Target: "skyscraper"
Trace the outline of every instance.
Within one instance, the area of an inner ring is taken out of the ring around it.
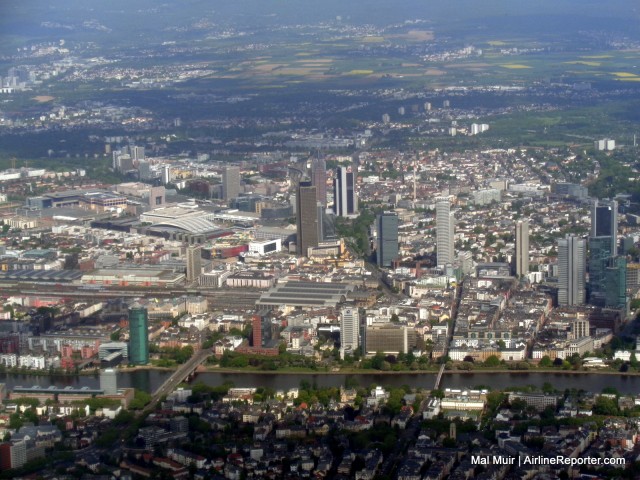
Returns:
[[[238,196],[240,191],[240,168],[236,166],[228,166],[224,168],[222,175],[223,198],[226,202]]]
[[[565,239],[558,239],[558,267],[559,271],[558,280],[558,301],[561,306],[583,305],[585,301],[585,283],[586,241],[572,235],[567,235]]]
[[[617,255],[618,212],[618,202],[614,200],[594,200],[592,205],[591,218],[592,222],[591,229],[591,237],[598,237],[606,236],[610,237],[611,247],[611,255]]]
[[[625,309],[627,305],[627,297],[626,293],[627,285],[626,273],[627,267],[626,257],[618,256],[611,258],[605,272],[606,278],[606,287],[605,306],[611,308]]]
[[[170,165],[164,165],[162,168],[162,182],[165,186],[166,185],[171,182],[171,169]]]
[[[316,189],[308,180],[299,182],[296,194],[296,214],[297,236],[296,244],[297,246],[297,254],[301,256],[308,256],[308,247],[314,247],[318,246],[319,240],[319,224]]]
[[[358,309],[352,306],[343,307],[340,313],[340,336],[341,350],[350,349],[354,351],[359,347],[359,336],[360,326]]]
[[[135,162],[136,161],[140,161],[145,159],[145,148],[143,147],[137,146],[133,146],[131,149],[131,154]]]
[[[593,236],[589,238],[589,258],[588,262],[589,272],[589,303],[593,305],[604,307],[606,302],[607,280],[607,268],[612,257],[611,246],[611,236]]]
[[[617,215],[618,205],[616,200],[593,200],[591,215],[592,222],[591,233],[589,240],[589,303],[597,306],[615,308],[626,308],[626,258],[617,255],[618,251],[617,241],[618,219]]]
[[[528,220],[518,221],[516,225],[515,260],[515,271],[517,278],[528,274],[529,270],[529,224]]]
[[[152,178],[151,173],[151,168],[150,163],[144,160],[140,160],[138,163],[138,167],[139,177],[140,180],[148,180]]]
[[[390,267],[393,261],[398,255],[399,248],[398,243],[398,215],[392,212],[385,212],[377,215],[376,220],[377,246],[376,252],[377,256],[377,265],[380,267]]]
[[[448,197],[436,197],[436,238],[437,260],[437,265],[444,265],[452,263],[454,259],[454,232],[455,218],[451,209],[450,201]]]
[[[144,365],[148,363],[149,359],[148,319],[148,313],[145,307],[135,306],[129,309],[129,327],[130,331],[129,344],[129,363],[136,365]]]
[[[327,179],[326,168],[326,163],[324,159],[320,158],[313,158],[311,166],[311,173],[312,183],[316,188],[317,201],[323,206],[327,206],[327,188],[326,183]]]
[[[336,216],[344,217],[357,214],[358,210],[357,197],[355,189],[356,177],[353,167],[337,167],[334,180],[334,212]]]
[[[262,317],[259,315],[254,315],[252,319],[252,347],[262,347]]]
[[[186,278],[187,282],[192,282],[198,280],[202,272],[201,251],[201,246],[196,246],[192,245],[187,247],[187,252],[186,259],[187,267]]]

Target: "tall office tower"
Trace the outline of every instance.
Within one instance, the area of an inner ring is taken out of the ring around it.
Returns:
[[[147,180],[151,179],[151,167],[149,162],[142,160],[141,159],[138,163],[138,167],[139,177],[140,180]]]
[[[398,215],[392,212],[385,212],[377,215],[376,220],[377,246],[377,265],[380,267],[390,267],[398,255],[399,248],[398,243]]]
[[[318,226],[318,243],[325,241],[327,232],[325,232],[325,209],[319,201],[317,204]]]
[[[606,289],[605,306],[611,308],[626,309],[627,303],[627,297],[626,293],[627,287],[627,279],[626,275],[627,265],[626,258],[621,256],[611,257],[606,272]]]
[[[604,307],[606,303],[607,281],[607,268],[612,257],[611,246],[611,236],[601,236],[593,237],[589,237],[589,258],[588,262],[589,270],[589,303],[596,306]]]
[[[171,181],[171,167],[168,165],[164,165],[162,168],[162,181],[163,185],[168,185]]]
[[[451,209],[450,201],[448,197],[436,197],[436,238],[437,260],[437,265],[444,265],[452,263],[454,259],[454,232],[455,218]]]
[[[259,315],[254,315],[252,319],[252,347],[258,347],[258,348],[262,346],[262,317]]]
[[[558,301],[561,306],[583,305],[585,301],[585,280],[586,242],[584,240],[572,235],[567,235],[565,239],[558,239]]]
[[[132,147],[131,148],[131,154],[134,160],[137,161],[144,160],[145,158],[145,151],[144,147],[134,146]]]
[[[324,159],[320,158],[313,158],[311,166],[311,172],[312,184],[316,187],[317,201],[323,206],[327,206],[327,191],[326,182],[327,178],[326,169],[326,163]]]
[[[529,224],[528,220],[517,221],[516,227],[515,258],[515,271],[517,278],[528,274],[529,270]]]
[[[357,214],[358,210],[357,197],[355,189],[356,177],[352,167],[337,167],[334,181],[334,205],[333,209],[336,216],[344,217]]]
[[[188,246],[187,249],[186,261],[187,267],[186,278],[187,282],[192,282],[198,280],[202,272],[202,268],[201,253],[202,249],[201,246]]]
[[[110,368],[111,369],[100,370],[100,387],[104,392],[105,395],[117,395],[117,375],[115,370]]]
[[[611,237],[611,255],[617,255],[618,212],[618,202],[614,200],[594,200],[592,205],[591,218],[592,222],[591,229],[591,237],[598,237],[607,236]]]
[[[143,365],[149,363],[149,350],[148,327],[148,313],[145,307],[135,306],[129,309],[129,326],[130,330],[129,343],[129,363],[136,365]]]
[[[240,191],[240,168],[236,166],[228,166],[224,168],[222,176],[223,198],[226,202],[238,196]]]
[[[342,350],[349,349],[349,348],[355,351],[359,345],[359,340],[360,326],[358,309],[352,306],[343,307],[340,313],[340,341]]]
[[[297,236],[296,244],[297,246],[297,254],[300,256],[308,256],[308,247],[314,247],[318,246],[319,240],[319,224],[316,188],[308,180],[299,182],[296,194],[296,214]]]

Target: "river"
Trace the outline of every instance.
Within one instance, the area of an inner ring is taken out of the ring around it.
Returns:
[[[548,382],[560,391],[569,388],[583,389],[594,392],[601,392],[604,387],[613,387],[622,393],[635,395],[640,393],[640,376],[628,375],[585,374],[528,372],[504,372],[494,373],[473,372],[469,373],[444,373],[441,388],[457,388],[485,386],[495,389],[508,387],[533,385],[539,387]],[[347,381],[366,387],[374,384],[392,387],[407,385],[414,387],[432,389],[435,381],[435,373],[417,374],[404,373],[394,374],[379,374],[369,373],[354,375],[332,374],[283,374],[206,372],[196,375],[194,381],[214,386],[231,381],[236,387],[268,387],[274,389],[286,389],[299,386],[303,380],[319,387],[339,387]],[[98,387],[99,381],[98,376],[35,376],[6,373],[0,375],[0,383],[5,383],[8,390],[15,386],[81,386]],[[142,369],[134,371],[118,373],[118,387],[133,387],[150,392],[155,390],[170,376],[172,372],[149,369]]]

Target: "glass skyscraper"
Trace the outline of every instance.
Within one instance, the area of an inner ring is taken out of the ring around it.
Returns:
[[[376,222],[377,244],[377,265],[380,267],[390,267],[393,261],[398,255],[399,248],[398,243],[398,215],[392,212],[385,212],[376,216]]]
[[[297,240],[296,238],[297,254],[300,256],[307,256],[309,247],[317,247],[320,240],[319,236],[321,231],[318,224],[322,220],[318,218],[317,188],[308,181],[301,181],[298,186],[296,194],[296,210]]]
[[[581,305],[585,303],[586,249],[586,244],[585,240],[572,235],[567,235],[565,239],[558,239],[558,303],[562,306],[566,306]]]
[[[136,306],[129,309],[129,326],[130,330],[129,345],[129,363],[136,365],[146,365],[149,361],[149,350],[148,327],[148,313],[145,307]]]

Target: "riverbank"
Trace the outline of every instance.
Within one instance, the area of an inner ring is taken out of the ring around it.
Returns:
[[[411,376],[432,375],[436,375],[439,370],[411,370],[389,371],[354,369],[344,369],[337,371],[326,371],[306,369],[307,370],[271,370],[249,369],[240,369],[217,367],[207,367],[199,373],[247,374],[268,375],[306,375],[310,376],[323,375],[331,376],[334,375],[378,375],[382,376],[405,375]],[[579,375],[600,375],[623,376],[640,376],[640,372],[622,372],[607,370],[562,370],[550,368],[546,369],[512,370],[503,368],[497,369],[489,369],[459,370],[444,370],[444,376],[454,375],[495,374],[512,374],[521,375],[530,374]]]

